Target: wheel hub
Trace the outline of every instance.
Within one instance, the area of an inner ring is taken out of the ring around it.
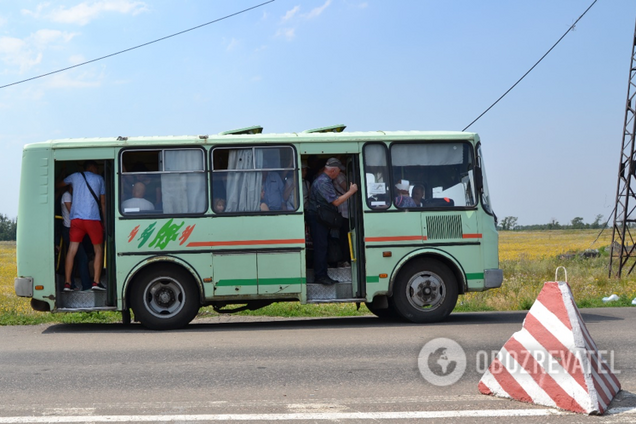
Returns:
[[[163,288],[156,293],[155,296],[157,303],[163,306],[167,306],[175,301],[175,296],[173,291],[166,288]]]
[[[427,274],[420,274],[413,276],[408,285],[408,301],[414,306],[419,308],[434,309],[438,307],[442,302],[444,298],[443,287],[443,281],[435,275]]]
[[[164,318],[176,315],[184,306],[185,302],[185,292],[182,285],[175,279],[168,277],[160,277],[151,282],[148,286],[144,295],[146,307],[150,313],[158,317]]]

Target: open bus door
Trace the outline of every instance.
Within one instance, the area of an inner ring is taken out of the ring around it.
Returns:
[[[313,280],[313,270],[308,270],[307,287],[307,303],[349,302],[356,301],[361,302],[365,300],[366,292],[366,278],[363,239],[362,206],[359,177],[360,169],[358,155],[341,155],[341,162],[346,165],[347,189],[351,183],[357,184],[359,188],[358,192],[347,200],[348,212],[348,227],[340,231],[340,237],[346,237],[346,243],[335,242],[341,246],[347,246],[348,252],[340,252],[341,256],[349,259],[350,266],[346,266],[341,258],[338,263],[332,262],[328,270],[328,275],[339,283],[331,285],[316,284]],[[309,268],[313,265],[310,259]]]
[[[366,294],[366,279],[364,251],[364,230],[362,210],[361,185],[359,178],[360,173],[359,156],[355,155],[348,158],[346,163],[347,173],[347,187],[352,183],[358,184],[358,192],[348,200],[349,218],[348,244],[350,248],[351,260],[352,284],[353,282],[352,292],[353,298],[365,298]]]
[[[105,160],[89,158],[96,161],[98,165],[98,174],[102,175],[104,179],[106,192],[106,208],[103,267],[101,278],[101,283],[108,289],[104,292],[90,290],[80,291],[82,284],[79,277],[79,272],[77,268],[79,264],[77,255],[73,269],[72,286],[76,289],[69,292],[64,290],[64,270],[66,254],[68,247],[60,238],[56,238],[56,285],[57,297],[56,308],[60,311],[79,311],[112,310],[116,309],[116,298],[117,300],[115,268],[114,215],[114,175],[113,160]],[[61,179],[72,173],[82,171],[85,160],[56,160],[56,175]],[[88,271],[92,281],[93,277],[92,251],[88,237],[79,249],[85,249]],[[56,198],[57,204],[61,201]]]

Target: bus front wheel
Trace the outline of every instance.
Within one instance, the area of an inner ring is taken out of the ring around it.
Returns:
[[[159,267],[141,275],[132,287],[131,300],[132,308],[136,319],[144,326],[153,330],[167,330],[181,328],[188,324],[197,314],[199,307],[199,293],[191,275],[183,270],[170,267]]]
[[[393,292],[392,303],[397,313],[406,320],[417,323],[430,323],[442,321],[451,313],[456,304],[458,296],[458,288],[455,276],[447,266],[433,259],[415,261],[405,265],[398,275]]]

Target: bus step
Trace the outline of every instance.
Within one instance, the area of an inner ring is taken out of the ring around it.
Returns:
[[[321,300],[344,299],[352,298],[352,286],[351,282],[346,283],[342,282],[332,285],[327,285],[308,283],[307,286],[307,301]]]
[[[62,292],[58,298],[58,308],[68,308],[75,309],[73,308],[81,309],[85,308],[106,307],[107,295],[105,291],[73,291],[71,292]]]
[[[328,273],[329,277],[338,281],[338,284],[330,285],[314,284],[314,277],[313,270],[309,269],[306,271],[307,283],[307,301],[318,300],[341,299],[347,299],[352,298],[352,287],[351,268],[329,268]]]

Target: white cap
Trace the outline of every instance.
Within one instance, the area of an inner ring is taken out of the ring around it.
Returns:
[[[409,190],[410,184],[408,180],[400,180],[395,186],[398,190],[407,191]]]

